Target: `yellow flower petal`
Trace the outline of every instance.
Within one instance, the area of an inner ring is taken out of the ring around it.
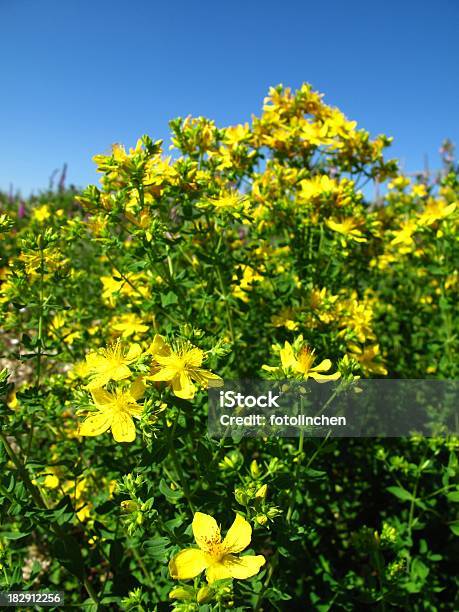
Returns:
[[[232,577],[229,567],[225,565],[221,562],[215,562],[207,568],[206,573],[206,578],[209,584],[211,584],[217,580],[228,579]]]
[[[135,440],[136,434],[135,426],[131,416],[127,412],[121,411],[114,416],[111,427],[112,433],[115,441],[120,442],[131,442]]]
[[[128,366],[124,365],[120,365],[112,370],[112,371],[108,373],[110,374],[110,378],[116,381],[118,381],[127,378],[131,375],[131,371]]]
[[[263,555],[248,555],[241,557],[236,557],[232,555],[227,555],[222,559],[222,563],[231,577],[238,579],[245,579],[253,576],[259,572],[260,568],[264,565],[266,561]]]
[[[159,371],[150,376],[149,375],[149,380],[160,382],[168,382],[172,380],[176,376],[177,372],[176,368],[169,367],[165,367]]]
[[[196,389],[195,388],[190,377],[186,371],[181,371],[179,375],[175,377],[172,381],[172,386],[174,394],[178,397],[184,399],[191,399],[194,397]]]
[[[125,358],[125,361],[130,362],[134,361],[136,359],[141,355],[142,351],[141,347],[139,344],[135,343],[131,345]]]
[[[91,394],[96,405],[102,405],[100,406],[106,405],[112,403],[113,399],[112,395],[102,388],[91,389]]]
[[[296,362],[294,355],[293,348],[289,342],[285,341],[284,347],[280,351],[280,356],[283,369],[287,369],[295,366]]]
[[[97,353],[93,352],[86,355],[86,364],[92,368],[96,368],[105,366],[106,360],[103,356]]]
[[[158,334],[156,334],[154,338],[152,343],[147,351],[154,356],[159,355],[166,356],[170,353],[170,349],[164,341],[163,337]]]
[[[144,394],[146,388],[142,377],[138,377],[131,386],[129,392],[129,393],[135,401],[136,400],[140,399]]]
[[[111,425],[111,415],[105,412],[101,411],[93,415],[88,416],[85,420],[80,426],[78,431],[78,435],[83,436],[95,436],[99,435],[103,433],[109,429]]]
[[[325,372],[331,369],[332,365],[332,363],[330,359],[325,359],[309,371],[314,372]]]
[[[224,384],[221,377],[207,370],[199,368],[192,372],[192,376],[194,380],[204,387],[208,387],[209,386],[214,387],[221,386]]]
[[[189,548],[181,551],[170,560],[169,565],[169,571],[172,578],[182,580],[192,579],[201,573],[208,565],[208,560],[207,556],[203,551],[196,548]]]
[[[309,373],[309,377],[313,378],[315,381],[320,383],[330,381],[335,381],[339,379],[341,375],[339,371],[338,371],[333,374],[329,374],[329,375],[317,373],[313,371],[312,371],[310,372]]]
[[[226,536],[223,542],[223,545],[227,553],[239,553],[249,546],[251,539],[252,529],[249,523],[239,514],[237,514],[235,519]]]
[[[109,372],[108,374],[104,372],[93,377],[91,381],[87,384],[85,388],[91,391],[95,390],[102,387],[107,384],[110,380],[110,376]]]
[[[196,512],[193,519],[192,528],[195,539],[196,542],[201,549],[205,551],[209,548],[209,545],[215,544],[221,542],[221,535],[219,527],[217,523],[213,517],[207,514],[199,512]]]

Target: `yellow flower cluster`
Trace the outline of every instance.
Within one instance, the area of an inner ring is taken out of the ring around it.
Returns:
[[[143,407],[137,402],[144,396],[148,382],[158,383],[163,382],[170,386],[175,396],[189,400],[193,399],[196,392],[196,383],[203,388],[222,384],[221,377],[201,367],[205,357],[205,352],[187,342],[179,342],[176,347],[169,346],[160,334],[156,336],[145,354],[138,343],[131,344],[127,351],[119,340],[113,345],[87,355],[86,362],[80,370],[80,375],[90,378],[86,388],[90,391],[95,411],[91,412],[79,427],[78,434],[82,436],[97,436],[110,430],[116,442],[133,442],[136,436],[136,431],[133,419],[142,417]],[[144,353],[150,360],[150,373],[143,375],[138,375],[130,386],[117,386],[110,390],[104,387],[124,381],[134,376],[132,368]]]

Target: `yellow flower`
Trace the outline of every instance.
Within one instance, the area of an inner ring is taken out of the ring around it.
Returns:
[[[193,380],[206,388],[211,385],[220,386],[223,380],[217,375],[201,367],[205,354],[202,350],[188,343],[182,343],[175,350],[168,346],[160,335],[156,335],[149,350],[153,357],[151,376],[148,380],[166,382],[171,385],[175,395],[183,399],[193,399],[196,389]]]
[[[403,222],[400,229],[396,231],[394,237],[391,242],[392,245],[402,244],[401,245],[411,246],[414,242],[412,235],[417,229],[416,222],[412,220]]]
[[[407,177],[403,176],[399,176],[395,178],[388,184],[388,190],[398,189],[402,190],[410,184],[410,179]]]
[[[130,313],[119,316],[113,326],[114,330],[121,333],[121,338],[127,338],[132,335],[140,334],[144,333],[148,331],[148,327],[142,323],[142,320],[133,313]]]
[[[248,292],[253,289],[253,284],[263,281],[263,276],[256,271],[255,269],[248,265],[238,264],[236,267],[238,271],[242,271],[242,278],[239,278],[237,273],[233,275],[232,280],[235,284],[232,288],[232,293],[235,297],[240,299],[245,302],[249,301]]]
[[[368,375],[372,374],[385,376],[388,372],[383,363],[374,360],[379,358],[380,348],[378,344],[365,347],[360,347],[355,344],[350,344],[349,348],[351,351],[351,355],[360,365],[363,374]]]
[[[332,230],[344,236],[354,240],[361,243],[366,241],[366,239],[360,230],[358,229],[359,223],[357,220],[351,217],[348,217],[339,222],[330,219],[326,221],[326,225]]]
[[[437,221],[442,219],[451,214],[455,211],[457,204],[453,203],[447,206],[445,201],[433,199],[429,201],[419,219],[419,225],[429,225]]]
[[[47,474],[43,482],[43,486],[44,486],[49,489],[54,489],[58,487],[59,485],[59,478],[54,474]]]
[[[301,202],[307,202],[318,197],[327,196],[336,192],[337,190],[337,184],[335,180],[325,175],[318,175],[310,179],[303,179],[300,183],[301,190],[298,197]]]
[[[271,318],[271,323],[276,327],[284,327],[290,331],[294,331],[298,329],[299,325],[295,320],[296,312],[294,308],[290,307],[285,307],[281,309],[278,315],[273,315]]]
[[[110,430],[116,442],[132,442],[136,436],[136,432],[133,417],[140,418],[143,409],[137,402],[143,395],[145,387],[140,378],[133,383],[128,391],[123,391],[117,388],[113,394],[102,388],[94,389],[90,392],[97,410],[94,414],[90,414],[80,426],[78,431],[78,435],[83,436],[96,436]]]
[[[7,405],[11,410],[15,410],[19,405],[19,402],[17,398],[16,391],[13,389],[14,390],[10,391],[7,397]]]
[[[417,184],[412,186],[412,192],[413,196],[424,197],[427,195],[427,189],[425,185],[423,184]]]
[[[257,574],[266,561],[263,555],[257,555],[235,556],[250,545],[252,530],[250,524],[238,513],[224,540],[222,541],[219,527],[214,518],[198,511],[194,516],[192,527],[195,540],[199,548],[188,548],[181,551],[170,560],[169,569],[172,578],[182,580],[192,579],[205,570],[209,585],[217,580],[233,578],[238,579],[247,579]]]
[[[47,220],[51,215],[48,205],[45,204],[33,210],[33,218],[39,222],[42,223],[42,222]]]
[[[311,378],[320,383],[340,379],[340,373],[338,371],[333,374],[324,374],[323,372],[329,371],[332,366],[332,362],[328,359],[321,361],[318,365],[313,367],[315,359],[315,351],[302,343],[302,336],[300,336],[297,341],[301,347],[296,354],[292,345],[287,341],[285,341],[284,347],[280,349],[280,353],[281,365],[284,373],[291,371],[300,375],[305,380]],[[279,371],[278,367],[263,365],[262,368],[268,371]]]
[[[225,131],[224,138],[225,142],[231,146],[236,146],[245,141],[250,137],[250,129],[248,123],[227,127]]]
[[[209,198],[199,205],[200,207],[213,206],[218,211],[231,211],[237,218],[240,212],[245,212],[249,203],[247,196],[241,194],[235,190],[227,190],[222,192],[219,196],[213,198]]]
[[[344,311],[340,320],[340,327],[343,328],[338,335],[345,336],[351,333],[355,334],[359,341],[363,343],[368,339],[374,338],[374,333],[372,328],[372,324],[374,315],[372,303],[369,300],[359,301],[356,297],[354,293],[351,298],[340,305]]]
[[[31,252],[22,252],[19,256],[19,260],[24,262],[27,274],[32,275],[36,274],[38,269],[42,264],[42,260],[45,264],[45,268],[49,271],[53,271],[60,267],[63,267],[67,262],[57,250],[52,248],[45,248],[42,255],[39,251]]]
[[[88,389],[96,389],[104,386],[111,380],[118,381],[127,378],[131,375],[131,371],[128,366],[139,357],[142,351],[138,344],[132,344],[126,354],[121,344],[118,340],[116,343],[101,351],[91,353],[86,356],[86,363],[91,380],[87,386]]]

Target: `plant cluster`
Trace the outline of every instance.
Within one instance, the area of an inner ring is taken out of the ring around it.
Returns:
[[[391,439],[277,438],[210,439],[207,434],[207,389],[228,380],[264,378],[351,382],[359,378],[458,378],[459,172],[447,143],[441,173],[406,177],[384,153],[392,140],[382,135],[373,138],[306,84],[296,91],[280,86],[271,89],[259,116],[249,123],[223,128],[203,117],[172,120],[170,148],[144,135],[131,150],[117,144],[94,160],[101,177],[99,186],[45,193],[26,201],[1,195],[0,236],[1,389],[0,434],[0,589],[64,590],[67,604],[90,610],[116,609],[146,611],[166,608],[183,612],[221,610],[376,609],[449,610],[454,607],[457,584],[459,482],[456,437]],[[368,196],[376,184],[382,196]]]

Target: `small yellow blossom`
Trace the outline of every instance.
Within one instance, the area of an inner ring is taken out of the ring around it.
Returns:
[[[49,208],[49,206],[45,204],[41,206],[34,209],[33,210],[32,215],[33,213],[33,218],[39,222],[40,223],[42,223],[48,219],[51,215]]]
[[[201,206],[212,206],[218,211],[229,211],[236,214],[237,217],[241,212],[245,212],[247,208],[248,202],[247,196],[241,194],[237,191],[233,190],[228,190],[222,192],[219,196],[215,197],[209,198],[202,203]]]
[[[336,181],[326,175],[319,175],[309,179],[305,179],[300,182],[300,186],[301,190],[298,197],[301,202],[307,202],[315,198],[329,195],[335,193],[338,188]]]
[[[340,372],[336,372],[332,374],[325,374],[323,373],[329,371],[332,366],[332,362],[328,359],[323,360],[318,365],[313,366],[315,359],[315,351],[309,347],[303,344],[301,335],[296,342],[300,345],[300,349],[295,353],[293,346],[286,340],[283,347],[279,350],[282,369],[284,373],[292,372],[300,375],[305,380],[311,378],[317,382],[334,381],[340,379]],[[263,365],[262,368],[268,371],[279,371],[278,367]]]
[[[284,327],[290,331],[294,331],[298,329],[299,324],[295,321],[296,313],[295,309],[289,307],[281,309],[278,315],[272,315],[271,320],[272,324],[276,327]]]
[[[425,185],[423,184],[417,184],[412,186],[412,193],[414,196],[421,197],[425,197],[427,194],[427,189]]]
[[[118,381],[127,378],[131,375],[131,371],[128,366],[139,357],[142,351],[141,347],[137,344],[132,344],[127,352],[123,348],[122,343],[118,342],[98,352],[92,352],[86,356],[86,362],[88,371],[91,378],[87,388],[91,390],[105,386],[111,380]]]
[[[457,204],[453,203],[448,205],[444,200],[439,200],[433,199],[428,202],[418,221],[420,225],[430,225],[439,220],[441,220],[450,215],[455,211]]]
[[[403,222],[400,229],[396,231],[394,237],[391,242],[392,245],[396,245],[398,244],[406,246],[411,246],[414,242],[412,235],[416,231],[417,227],[416,222],[412,220]]]
[[[13,389],[14,390],[10,391],[7,397],[7,405],[11,410],[15,410],[19,406],[19,402],[17,398],[16,391]]]
[[[361,347],[355,344],[350,344],[349,348],[351,351],[351,355],[360,365],[363,374],[368,375],[372,374],[386,376],[388,372],[385,366],[381,362],[375,361],[379,358],[380,348],[378,344],[365,347]]]
[[[331,230],[336,232],[348,238],[361,243],[366,241],[366,239],[362,232],[358,228],[361,223],[352,217],[348,217],[339,222],[332,219],[327,220],[326,224]]]
[[[388,188],[389,190],[398,189],[402,190],[410,184],[410,179],[407,177],[403,176],[399,176],[395,178],[390,182],[389,181]]]
[[[238,579],[247,579],[258,573],[266,561],[263,555],[254,555],[236,556],[248,547],[251,541],[252,529],[250,524],[238,513],[224,540],[222,540],[219,526],[213,517],[200,512],[196,512],[192,523],[193,534],[198,548],[189,548],[182,550],[172,558],[169,564],[169,570],[172,578],[182,580],[193,579],[205,570],[208,583],[211,584],[217,580],[233,578]]]
[[[80,426],[78,430],[78,435],[83,436],[96,436],[110,430],[116,442],[132,442],[136,436],[136,432],[133,417],[140,418],[143,408],[137,402],[144,394],[145,386],[140,378],[133,383],[128,391],[123,391],[117,388],[113,394],[102,388],[93,389],[91,393],[94,403],[97,410],[94,414],[90,414]]]
[[[210,385],[219,387],[222,383],[222,379],[217,375],[201,367],[205,354],[202,350],[186,342],[181,343],[174,349],[167,345],[161,335],[156,335],[148,351],[153,355],[151,374],[148,379],[154,381],[168,383],[172,388],[174,394],[183,399],[192,399],[196,391],[195,382],[207,389]]]
[[[122,338],[127,338],[133,335],[136,335],[144,333],[148,331],[148,326],[144,325],[139,317],[133,313],[127,313],[115,319],[115,321],[112,326],[115,331],[120,333]]]
[[[225,129],[225,133],[224,138],[225,142],[231,146],[236,146],[245,141],[250,137],[250,129],[248,123],[228,127]]]
[[[235,284],[232,289],[232,293],[235,297],[240,299],[245,302],[249,301],[248,292],[252,290],[254,282],[255,283],[263,281],[263,276],[256,271],[255,269],[248,265],[238,265],[237,269],[242,271],[242,278],[239,279],[238,273],[233,275],[232,280]]]

